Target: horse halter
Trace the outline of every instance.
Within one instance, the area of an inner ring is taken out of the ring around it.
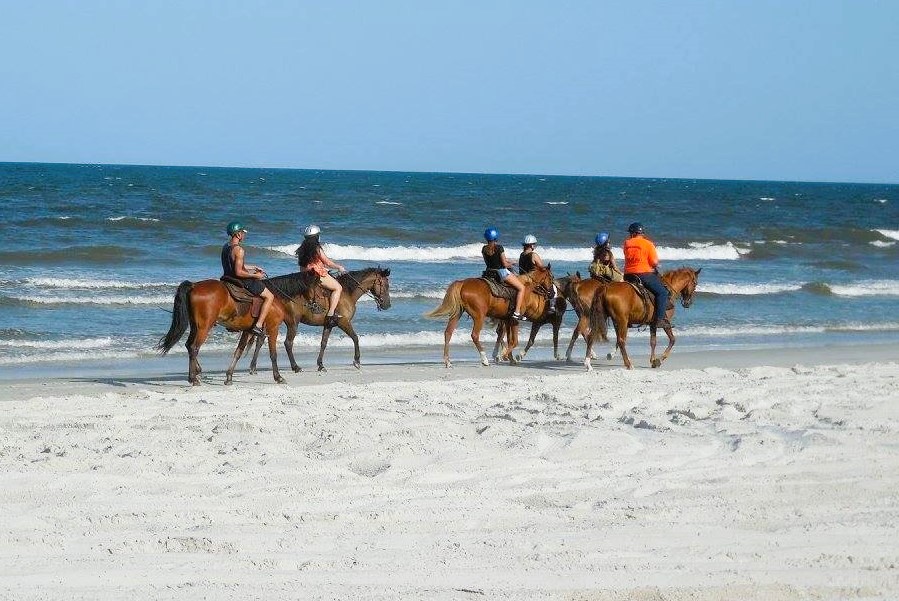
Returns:
[[[384,293],[383,286],[384,286],[383,281],[387,278],[379,273],[375,276],[375,282],[369,290],[365,290],[363,294],[370,296],[376,303],[377,310],[380,311],[384,310],[382,297]],[[360,282],[348,272],[346,272],[345,276],[354,282],[359,289],[363,288]],[[377,293],[373,292],[376,286],[381,288]]]
[[[682,289],[680,294],[682,306],[685,308],[689,308],[692,304],[694,299],[695,291],[698,281],[697,275],[694,272],[691,276],[691,281]]]

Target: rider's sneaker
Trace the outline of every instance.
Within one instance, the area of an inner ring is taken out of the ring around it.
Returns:
[[[512,315],[512,319],[519,321],[528,321],[527,317],[517,312],[513,312]]]
[[[667,328],[671,328],[672,326],[670,322],[667,318],[664,318],[657,320],[654,325],[658,328],[667,329]]]
[[[253,326],[249,331],[253,334],[257,336],[263,337],[265,336],[265,332],[258,326]]]

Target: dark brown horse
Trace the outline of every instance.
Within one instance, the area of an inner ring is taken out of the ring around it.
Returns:
[[[443,357],[446,367],[452,367],[449,356],[449,345],[454,331],[463,313],[467,313],[472,317],[473,323],[471,338],[480,355],[482,364],[486,366],[490,364],[479,339],[484,322],[488,317],[505,321],[508,333],[508,343],[499,359],[516,362],[512,352],[518,343],[518,323],[510,318],[511,301],[493,295],[490,286],[481,278],[469,278],[452,282],[448,287],[441,305],[424,316],[433,318],[448,317],[444,337],[445,341]],[[518,276],[525,286],[523,308],[523,314],[530,320],[541,320],[546,312],[548,294],[553,280],[549,264],[546,268],[536,267],[534,271]]]
[[[176,292],[173,305],[171,326],[156,347],[163,355],[169,352],[189,327],[190,331],[186,345],[189,356],[188,381],[193,385],[200,385],[199,374],[201,370],[198,358],[199,349],[205,342],[212,328],[218,323],[230,331],[243,331],[242,341],[251,337],[248,331],[255,321],[247,307],[238,305],[220,280],[204,280],[199,282],[182,281]],[[292,296],[303,293],[308,287],[308,279],[302,274],[297,273],[262,281],[275,293],[273,302],[264,322],[264,328],[268,338],[274,378],[276,382],[283,383],[277,364],[277,339],[279,326],[287,314],[286,301]],[[234,368],[240,355],[235,352],[226,376],[226,384],[230,383]]]
[[[362,296],[367,294],[373,297],[379,311],[389,309],[391,305],[389,293],[389,280],[390,270],[378,267],[347,272],[337,277],[343,289],[336,313],[340,316],[337,325],[354,343],[354,355],[353,366],[361,369],[359,340],[352,323],[358,301]],[[308,293],[287,303],[284,323],[288,326],[284,345],[294,373],[302,370],[296,362],[293,351],[293,345],[299,323],[314,326],[325,326],[328,295],[323,288],[316,286],[310,288]],[[324,327],[317,361],[318,371],[324,371],[323,358],[332,327]],[[259,338],[250,366],[250,373],[256,373],[256,363],[263,341]]]
[[[675,343],[675,336],[670,325],[664,328],[669,340],[668,346],[661,356],[657,358],[655,353],[657,327],[653,324],[654,308],[652,301],[647,306],[632,285],[626,282],[608,283],[595,294],[590,310],[590,322],[591,332],[588,336],[588,348],[584,363],[588,370],[593,370],[590,363],[593,341],[597,335],[605,340],[607,328],[607,319],[611,317],[616,333],[616,346],[620,349],[625,366],[632,370],[632,364],[626,351],[626,340],[628,327],[649,325],[651,354],[650,363],[653,368],[659,367],[668,357]],[[671,293],[672,301],[679,297],[684,308],[689,308],[692,303],[701,269],[683,267],[666,273],[660,277]],[[674,306],[666,312],[666,317],[670,320],[674,313]]]
[[[543,317],[531,322],[529,338],[523,351],[515,357],[518,362],[522,361],[534,344],[537,334],[543,325],[550,324],[553,332],[553,359],[562,359],[558,351],[558,341],[560,328],[568,305],[564,296],[556,296],[553,302],[554,312],[546,312]],[[493,361],[500,362],[500,350],[505,339],[506,321],[498,321],[496,328],[497,337],[492,355]],[[568,284],[569,279],[575,276],[568,275],[554,280],[555,287],[560,291]]]

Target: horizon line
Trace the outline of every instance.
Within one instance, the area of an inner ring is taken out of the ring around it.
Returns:
[[[482,171],[440,171],[385,169],[341,169],[331,168],[252,166],[240,165],[211,165],[143,163],[72,162],[56,161],[0,161],[0,165],[58,165],[81,166],[138,167],[157,167],[215,169],[275,170],[284,171],[322,171],[368,173],[423,174],[435,175],[521,176],[534,177],[557,177],[611,179],[703,181],[775,183],[834,184],[897,186],[899,182],[879,181],[808,180],[794,179],[779,180],[775,179],[690,177],[604,175],[535,173],[518,172],[504,173]]]

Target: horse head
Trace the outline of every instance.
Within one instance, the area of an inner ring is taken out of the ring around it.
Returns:
[[[689,308],[693,302],[696,288],[698,284],[698,278],[701,268],[695,270],[691,268],[683,268],[678,271],[683,273],[686,278],[686,282],[682,286],[679,293],[682,305],[685,308]]]
[[[376,301],[378,310],[385,310],[390,308],[391,302],[389,292],[389,284],[390,268],[383,269],[379,266],[376,270],[376,277],[371,289],[371,292]]]

